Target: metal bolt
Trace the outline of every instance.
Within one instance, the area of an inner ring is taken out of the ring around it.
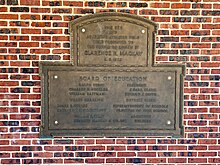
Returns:
[[[82,32],[84,33],[86,31],[83,27]]]
[[[167,125],[170,125],[171,123],[171,121],[169,119],[167,122]]]
[[[58,121],[53,122],[57,125],[58,123]]]
[[[168,80],[171,80],[173,78],[170,76],[168,76]]]
[[[56,79],[59,77],[56,75],[53,77]]]
[[[140,31],[144,34],[145,32],[145,30]]]

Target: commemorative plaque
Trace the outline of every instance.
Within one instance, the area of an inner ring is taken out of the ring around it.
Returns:
[[[42,89],[42,117],[41,136],[146,136],[150,135],[157,136],[181,136],[183,133],[182,121],[183,101],[183,78],[185,69],[183,65],[156,65],[154,62],[154,48],[155,44],[154,40],[156,29],[155,23],[141,17],[128,14],[116,13],[101,13],[82,17],[74,21],[69,24],[69,30],[71,38],[71,63],[54,62],[41,62]]]

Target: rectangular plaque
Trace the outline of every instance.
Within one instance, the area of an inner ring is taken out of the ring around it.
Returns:
[[[133,135],[136,133],[146,135],[153,133],[163,134],[169,132],[173,134],[179,131],[179,100],[180,93],[178,87],[179,77],[176,73],[176,71],[168,70],[164,71],[164,68],[156,69],[149,71],[142,69],[136,70],[131,68],[124,70],[117,69],[113,70],[99,69],[101,70],[90,70],[86,68],[63,67],[58,70],[54,68],[47,71],[47,80],[45,86],[48,90],[47,94],[45,96],[48,111],[46,116],[48,128],[47,133],[54,135],[58,135],[64,132],[71,135],[118,135]]]

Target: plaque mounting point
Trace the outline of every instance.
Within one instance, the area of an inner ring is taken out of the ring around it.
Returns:
[[[172,122],[169,120],[167,120],[167,125],[171,125]]]
[[[55,122],[54,120],[54,124],[57,125],[60,123],[56,120]]]
[[[144,34],[146,31],[143,29],[141,32]]]
[[[81,31],[84,33],[86,31],[85,27],[84,29],[83,27]]]
[[[168,76],[168,80],[171,80],[173,78],[170,76]]]
[[[56,75],[54,75],[54,79],[58,79],[58,76]]]

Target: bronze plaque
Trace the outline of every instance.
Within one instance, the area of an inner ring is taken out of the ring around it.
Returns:
[[[41,136],[48,136],[143,136],[148,135],[159,136],[181,136],[183,133],[182,121],[183,101],[183,78],[185,69],[183,65],[155,65],[154,60],[154,34],[156,30],[155,24],[150,21],[140,17],[127,14],[111,13],[103,13],[83,17],[70,23],[71,49],[71,63],[47,62],[41,63],[42,87],[42,119]]]
[[[83,17],[78,21],[75,21],[70,24],[70,30],[71,38],[74,42],[74,49],[71,49],[72,57],[72,62],[79,66],[147,66],[148,57],[152,51],[151,48],[152,41],[151,40],[153,27],[148,25],[152,25],[153,23],[144,19],[140,17],[131,15],[114,13],[103,13],[99,14],[95,17],[88,16],[87,18]]]

